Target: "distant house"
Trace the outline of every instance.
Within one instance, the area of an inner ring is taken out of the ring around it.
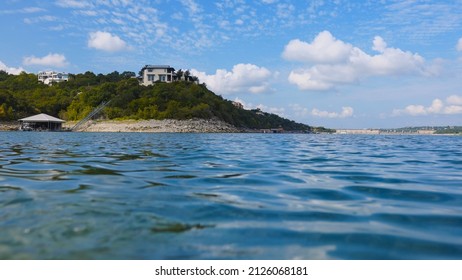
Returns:
[[[240,109],[244,109],[244,105],[241,103],[237,101],[233,101],[232,103],[235,107]]]
[[[53,83],[57,83],[65,81],[68,81],[69,77],[69,75],[68,74],[64,72],[48,71],[39,71],[37,77],[38,75],[38,81],[39,81],[47,85],[52,85]]]
[[[175,69],[168,65],[145,65],[140,72],[141,76],[139,78],[140,84],[147,86],[153,84],[158,81],[170,83],[176,79]]]
[[[260,132],[263,133],[284,133],[284,129],[281,127],[277,128],[265,129],[260,129]]]
[[[62,129],[62,125],[65,121],[49,115],[41,113],[43,114],[40,114],[25,118],[19,120],[20,125],[19,129],[25,131],[59,131]]]
[[[184,71],[180,69],[177,71],[172,67],[168,65],[145,65],[140,71],[140,75],[138,78],[140,84],[146,86],[154,84],[156,82],[163,82],[170,83],[176,81],[182,81],[193,82],[197,84],[199,83],[199,79],[195,76],[191,76],[188,70]]]

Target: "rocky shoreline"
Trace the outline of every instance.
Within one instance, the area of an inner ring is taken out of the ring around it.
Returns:
[[[13,131],[18,130],[18,122],[0,122],[0,131]]]
[[[167,119],[165,120],[125,120],[121,121],[111,120],[106,120],[102,121],[98,120],[89,122],[78,130],[84,132],[154,132],[161,133],[165,132],[184,133],[232,133],[241,132],[243,131],[225,122],[215,119],[199,119],[179,120]],[[75,123],[71,122],[63,124],[63,128],[67,128],[69,129],[73,127]]]

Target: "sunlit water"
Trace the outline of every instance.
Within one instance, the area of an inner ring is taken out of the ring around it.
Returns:
[[[462,259],[462,137],[424,136],[282,135],[254,134],[176,134],[0,132],[0,259]]]

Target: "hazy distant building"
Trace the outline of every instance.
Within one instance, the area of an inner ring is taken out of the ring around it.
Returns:
[[[244,105],[241,103],[237,101],[233,101],[232,103],[235,107],[240,109],[244,109]]]
[[[58,82],[68,81],[69,77],[69,75],[68,74],[64,72],[48,71],[40,71],[37,76],[38,76],[38,81],[39,81],[47,85],[50,85],[54,83],[60,83]]]

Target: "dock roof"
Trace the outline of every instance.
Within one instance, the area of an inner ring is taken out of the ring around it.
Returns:
[[[29,122],[49,122],[64,123],[65,121],[61,119],[55,117],[42,113],[36,115],[21,119],[18,121]]]

